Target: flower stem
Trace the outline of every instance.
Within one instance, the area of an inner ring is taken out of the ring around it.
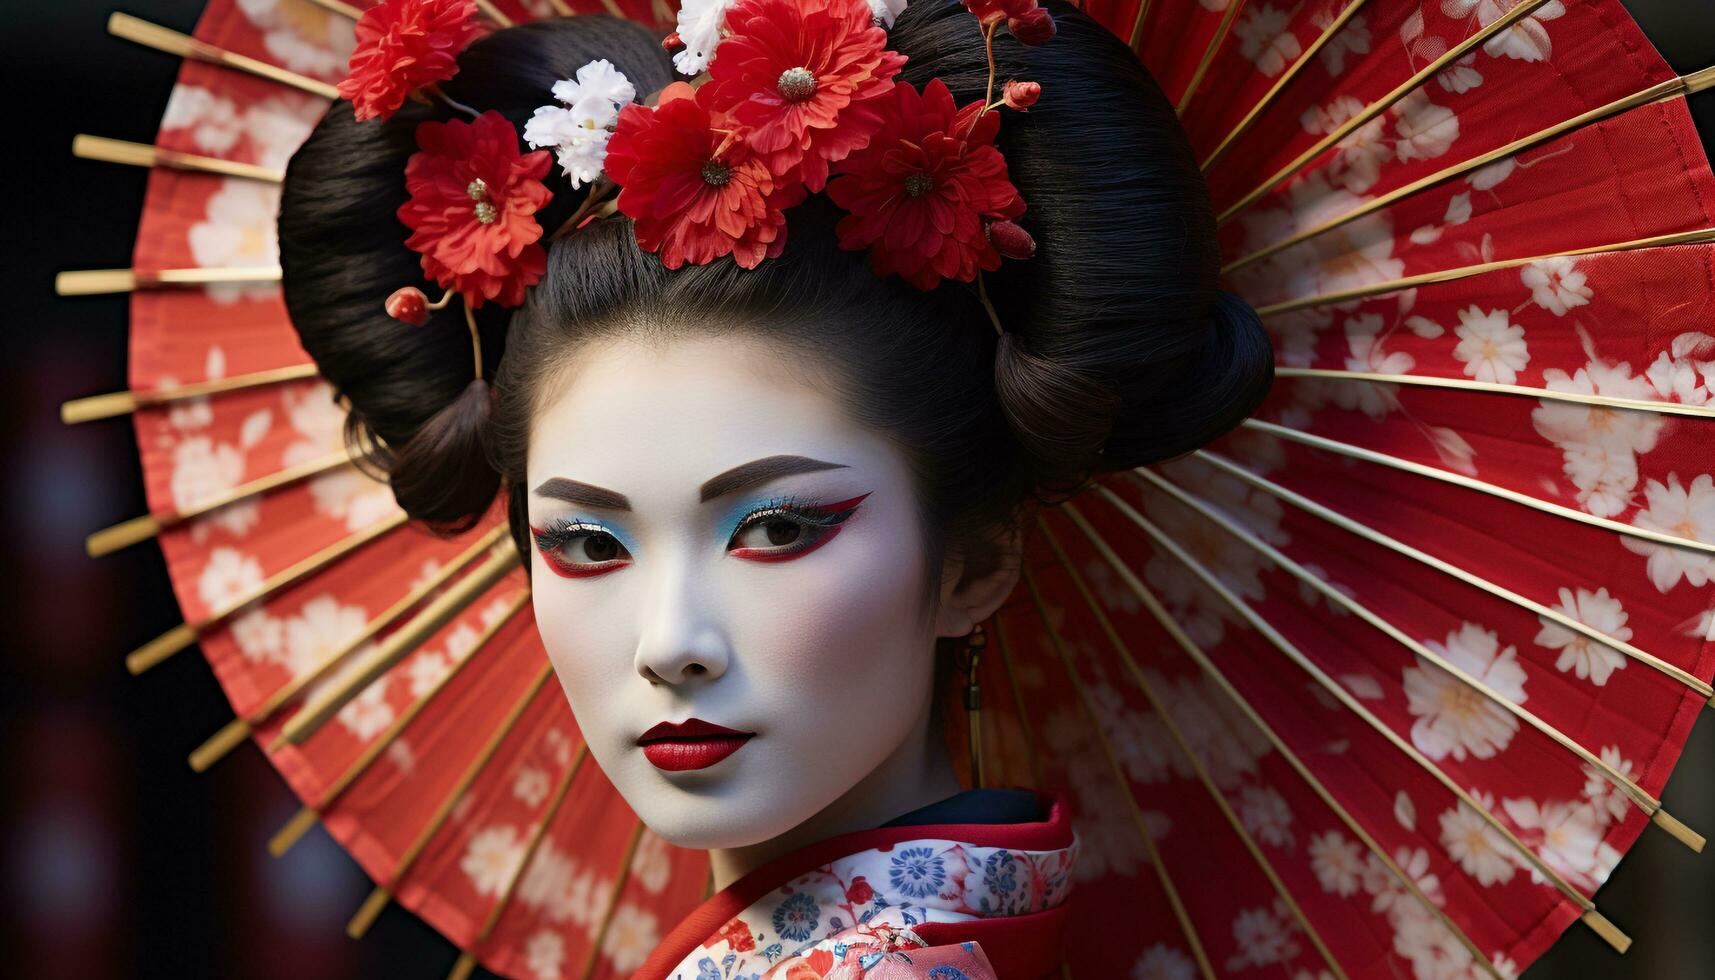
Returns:
[[[980,270],[976,277],[979,299],[998,335],[1004,332],[997,313],[987,293],[985,280]]]
[[[463,305],[465,318],[472,342],[475,373],[475,378],[479,380],[483,379],[481,345],[479,331],[476,323],[473,309],[467,299]]]
[[[594,213],[603,202],[603,198],[616,186],[604,176],[591,186],[584,200],[569,218],[563,222],[550,237],[550,240],[558,240],[577,228],[585,218]]]
[[[975,129],[978,121],[994,108],[993,91],[996,78],[996,68],[993,44],[995,34],[1001,22],[996,21],[982,26],[988,69],[987,87],[985,93],[983,111],[974,114],[963,138],[968,139]]]
[[[435,83],[424,87],[424,91],[439,99],[450,107],[467,114],[473,118],[477,118],[481,115],[479,111],[452,98],[446,94],[439,84]]]

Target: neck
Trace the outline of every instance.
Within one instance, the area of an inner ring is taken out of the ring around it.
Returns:
[[[959,793],[961,789],[941,737],[928,738],[928,714],[926,709],[915,727],[916,737],[910,737],[862,781],[815,815],[780,836],[744,847],[711,849],[709,853],[716,891],[724,889],[747,873],[792,851],[840,834],[874,828],[902,814]]]

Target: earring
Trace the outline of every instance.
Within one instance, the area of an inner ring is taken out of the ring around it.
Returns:
[[[973,788],[983,788],[984,782],[982,746],[980,668],[981,656],[987,640],[983,627],[979,622],[966,637],[965,648],[959,667],[966,675],[965,695],[964,699],[969,724],[970,768]]]

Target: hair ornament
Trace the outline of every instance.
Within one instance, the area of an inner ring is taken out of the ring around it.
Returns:
[[[552,86],[552,94],[560,104],[539,107],[525,125],[523,139],[531,148],[552,148],[563,172],[574,190],[599,181],[604,167],[608,142],[622,106],[634,102],[637,93],[631,82],[607,60],[598,59],[578,69],[575,79],[563,79]]]
[[[384,0],[360,14],[355,30],[357,41],[348,65],[348,76],[338,84],[338,95],[352,102],[356,120],[386,119],[399,109],[407,97],[422,99],[421,90],[440,97],[438,83],[454,77],[458,71],[457,56],[481,30],[475,19],[477,8],[475,0]]]
[[[692,83],[675,82],[643,103],[627,77],[606,60],[594,60],[551,87],[556,103],[537,108],[521,137],[534,152],[520,153],[518,132],[504,116],[454,104],[437,86],[456,71],[455,55],[477,33],[472,0],[386,0],[368,12],[342,93],[370,117],[386,117],[408,98],[438,97],[475,118],[421,124],[405,176],[412,198],[398,210],[427,276],[449,291],[435,304],[414,287],[398,290],[385,301],[390,315],[420,323],[459,292],[471,310],[489,301],[514,308],[546,270],[541,228],[534,216],[553,196],[542,182],[553,160],[585,199],[555,238],[615,209],[631,218],[638,244],[672,269],[730,257],[744,269],[781,254],[788,234],[784,212],[817,191],[848,212],[835,227],[841,248],[868,251],[873,271],[930,291],[945,279],[973,283],[998,332],[1002,329],[980,277],[1006,260],[1032,257],[1036,243],[1017,221],[1027,209],[995,141],[1002,107],[1025,112],[1039,101],[1041,85],[1029,80],[1005,80],[997,99],[993,39],[1003,27],[1024,44],[1041,44],[1054,36],[1053,18],[1033,0],[962,0],[979,22],[990,69],[984,98],[960,106],[938,77],[919,89],[897,79],[907,57],[888,48],[886,28],[906,4],[901,0],[685,0],[664,46]]]

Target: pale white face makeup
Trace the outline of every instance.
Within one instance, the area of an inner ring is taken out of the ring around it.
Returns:
[[[549,655],[595,760],[648,827],[675,844],[710,849],[751,847],[808,826],[886,821],[901,810],[862,814],[864,790],[937,799],[958,789],[926,738],[938,622],[952,636],[970,628],[937,608],[924,577],[924,540],[905,457],[882,436],[854,423],[827,387],[794,375],[778,349],[743,335],[682,338],[656,345],[628,337],[591,341],[542,400],[528,444],[529,519],[537,534],[532,556],[535,615]],[[636,742],[653,725],[694,718],[754,735],[739,750],[704,769],[664,772]],[[827,527],[767,513],[785,503]]]

